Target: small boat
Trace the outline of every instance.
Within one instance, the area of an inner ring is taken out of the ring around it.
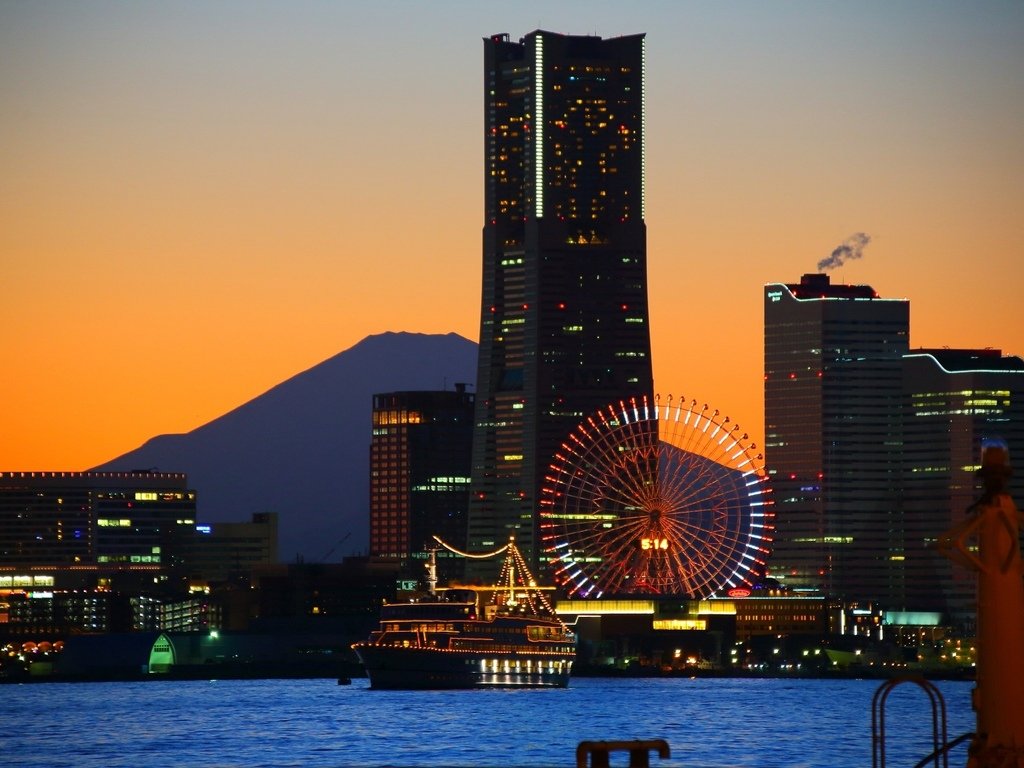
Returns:
[[[506,554],[498,585],[485,587],[453,585],[443,589],[436,586],[436,550],[430,552],[427,564],[428,593],[404,602],[388,602],[382,606],[379,628],[372,632],[368,640],[351,645],[368,674],[372,689],[462,689],[496,687],[567,687],[575,655],[575,636],[556,614],[543,593],[551,588],[537,586],[513,540],[491,555]],[[436,539],[457,554],[464,554]]]

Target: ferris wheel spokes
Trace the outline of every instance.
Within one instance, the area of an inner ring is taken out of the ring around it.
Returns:
[[[770,494],[759,454],[738,426],[707,405],[670,397],[662,399],[621,402],[598,411],[570,434],[550,465],[541,499],[541,537],[554,577],[573,595],[652,592],[706,596],[722,588],[753,583],[762,573],[771,538]]]

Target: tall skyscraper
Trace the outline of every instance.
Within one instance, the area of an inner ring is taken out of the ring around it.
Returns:
[[[1015,473],[1010,480],[1010,493],[1019,506],[1024,502],[1024,359],[1003,355],[999,349],[918,349],[904,356],[905,420],[903,434],[903,475],[899,490],[899,509],[903,519],[905,586],[904,605],[898,606],[909,613],[935,612],[940,622],[969,627],[976,614],[976,574],[944,557],[932,548],[939,536],[964,519],[968,509],[981,495],[982,483],[977,476],[983,439],[1001,439],[1007,443]]]
[[[775,544],[768,570],[784,585],[797,589],[813,589],[850,598],[874,598],[892,607],[901,594],[903,544],[893,492],[900,478],[902,451],[902,360],[909,343],[909,301],[880,298],[869,285],[833,285],[826,274],[807,274],[796,284],[768,284],[764,293],[766,462],[775,492]]]
[[[644,210],[644,35],[611,38],[561,35],[538,30],[513,43],[506,34],[484,39],[485,149],[485,211],[480,339],[468,547],[474,551],[493,549],[514,534],[520,548],[537,567],[537,507],[539,491],[555,451],[576,425],[607,404],[652,395]]]
[[[373,427],[370,454],[370,556],[378,560],[389,561],[405,566],[405,575],[414,578],[421,575],[427,551],[435,534],[454,547],[465,547],[466,517],[469,494],[470,457],[473,429],[474,394],[465,392],[465,385],[457,385],[455,391],[411,391],[376,394],[373,399]],[[464,564],[461,558],[450,558],[443,552],[438,554],[439,576],[445,579],[461,576]]]

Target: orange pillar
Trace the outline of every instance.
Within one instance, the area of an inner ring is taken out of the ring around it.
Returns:
[[[939,548],[947,557],[978,571],[977,648],[977,680],[973,701],[977,716],[976,735],[969,751],[968,768],[1024,768],[1024,583],[1019,540],[1020,514],[1005,489],[1010,470],[1005,444],[991,443],[983,447],[980,475],[985,480],[985,494],[969,511],[967,519],[940,537]]]

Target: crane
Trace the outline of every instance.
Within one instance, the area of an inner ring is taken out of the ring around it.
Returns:
[[[326,552],[326,554],[321,557],[320,562],[326,562],[329,557],[351,536],[351,531],[348,531]]]

